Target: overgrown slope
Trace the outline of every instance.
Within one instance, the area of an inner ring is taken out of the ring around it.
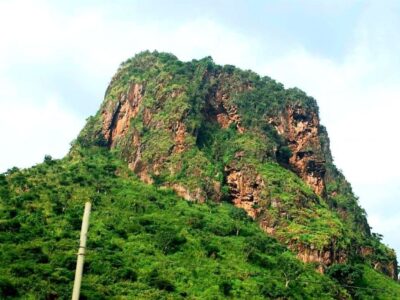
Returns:
[[[122,297],[142,299],[219,298],[227,297],[261,299],[265,297],[280,297],[309,298],[313,296],[332,298],[340,292],[340,288],[331,281],[316,273],[311,266],[305,266],[275,240],[265,235],[243,211],[228,204],[196,204],[182,200],[171,190],[159,189],[142,183],[121,163],[108,152],[100,149],[76,149],[73,155],[60,161],[51,160],[28,170],[13,170],[1,178],[0,295],[36,299],[68,299],[72,288],[83,205],[84,201],[89,200],[93,202],[82,294],[84,299],[108,299],[112,297]]]
[[[372,295],[382,299],[389,299],[395,295],[400,296],[400,287],[361,264],[357,270],[347,270],[346,276],[340,275],[344,288],[334,279],[338,271],[332,270],[333,280],[315,272],[313,266],[303,264],[289,251],[274,239],[264,234],[259,228],[243,211],[227,203],[212,203],[197,204],[181,200],[172,190],[158,188],[142,183],[112,153],[96,147],[88,149],[76,147],[71,155],[63,160],[55,161],[47,157],[44,163],[27,170],[13,169],[1,177],[0,236],[0,298],[45,299],[69,299],[72,286],[83,206],[85,200],[91,200],[93,204],[81,299],[132,299],[220,299],[224,298],[259,299],[277,298],[308,299],[313,298],[324,299],[345,298],[351,293],[363,296]]]

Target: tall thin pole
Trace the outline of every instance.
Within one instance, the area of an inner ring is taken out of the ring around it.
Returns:
[[[87,235],[89,223],[89,219],[91,207],[91,203],[86,201],[82,223],[80,238],[80,243],[78,252],[77,257],[77,261],[73,291],[72,296],[72,300],[79,300],[80,291],[83,271],[84,259],[86,247]]]

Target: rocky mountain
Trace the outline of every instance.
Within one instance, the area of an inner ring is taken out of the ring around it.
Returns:
[[[123,295],[154,299],[164,298],[217,299],[221,297],[261,299],[270,298],[374,298],[392,299],[400,294],[396,256],[394,251],[381,243],[379,234],[371,233],[364,210],[360,207],[349,183],[333,163],[327,131],[320,123],[316,101],[297,88],[285,89],[283,85],[269,78],[228,65],[217,66],[211,58],[182,62],[169,53],[143,52],[121,64],[107,89],[104,100],[97,114],[90,118],[65,159],[58,161],[47,158],[43,164],[28,170],[11,170],[2,176],[2,222],[0,226],[4,254],[11,250],[10,233],[18,237],[18,245],[24,250],[29,244],[21,231],[32,214],[40,212],[38,235],[43,234],[35,243],[35,251],[45,257],[43,264],[53,264],[55,257],[66,255],[67,248],[57,254],[49,249],[54,233],[46,231],[58,224],[68,224],[72,214],[76,223],[68,234],[60,229],[57,244],[69,239],[79,230],[77,210],[83,198],[90,199],[97,205],[98,218],[89,236],[99,245],[103,243],[121,255],[118,265],[110,262],[106,287],[101,274],[92,263],[106,259],[107,252],[95,254],[86,271],[93,285],[84,287],[88,299]],[[4,276],[0,291],[10,289],[15,297],[29,290],[24,282],[19,288],[15,284],[28,273],[12,269],[11,254],[1,256]],[[63,282],[53,282],[45,298],[61,298],[65,296],[73,268],[61,263],[58,268],[65,271]],[[141,260],[149,264],[140,264],[132,254],[140,252]],[[140,245],[149,244],[140,251],[131,244],[136,241]],[[118,275],[123,270],[129,274]]]
[[[143,53],[124,63],[112,80],[99,113],[90,122],[85,130],[100,139],[104,138],[105,146],[118,151],[129,166],[144,182],[170,187],[186,200],[202,202],[226,200],[243,209],[268,233],[276,237],[296,252],[303,261],[317,263],[321,271],[333,263],[345,262],[352,256],[368,256],[375,268],[397,279],[397,263],[393,252],[373,240],[364,212],[358,205],[350,185],[334,165],[329,147],[329,139],[325,128],[320,125],[316,101],[298,89],[285,89],[282,85],[267,77],[261,77],[250,71],[243,71],[232,66],[217,66],[209,58],[184,64],[171,55]],[[381,261],[377,254],[380,250],[387,254],[387,259]]]

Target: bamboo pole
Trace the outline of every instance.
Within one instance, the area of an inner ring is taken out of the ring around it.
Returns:
[[[80,238],[80,243],[78,252],[77,257],[77,261],[73,291],[72,296],[72,300],[79,300],[80,292],[84,262],[84,258],[86,250],[87,233],[88,231],[90,211],[91,209],[91,203],[86,201],[83,217]]]

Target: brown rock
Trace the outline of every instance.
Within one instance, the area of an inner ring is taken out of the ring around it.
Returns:
[[[285,137],[288,142],[292,155],[289,160],[289,163],[292,168],[314,191],[317,195],[322,195],[325,190],[325,183],[324,179],[325,171],[325,161],[322,155],[321,143],[319,137],[319,119],[317,113],[306,109],[298,105],[288,106],[282,115],[274,118],[269,118],[268,122],[273,125],[279,134]]]
[[[139,84],[133,83],[130,88],[128,94],[122,94],[118,102],[108,101],[107,105],[102,113],[103,119],[103,127],[102,131],[104,136],[109,143],[109,145],[114,146],[115,142],[120,136],[124,135],[129,127],[131,118],[135,117],[137,115],[144,91],[143,86]]]

